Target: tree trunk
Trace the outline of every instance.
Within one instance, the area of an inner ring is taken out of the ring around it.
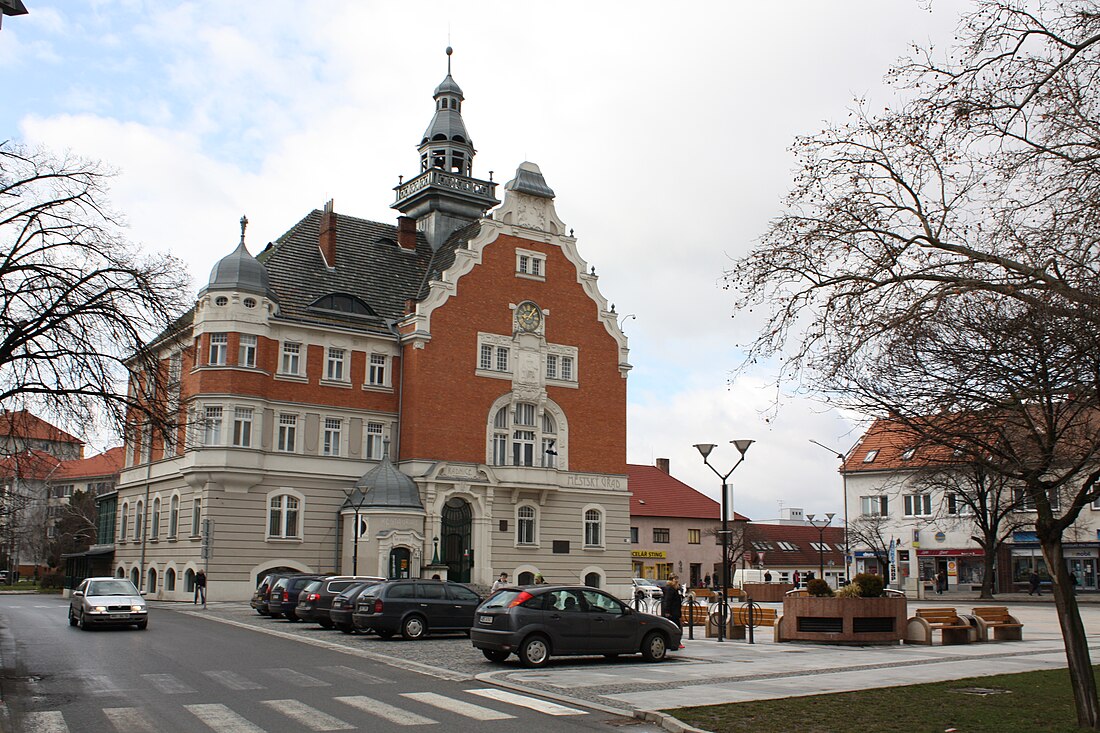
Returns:
[[[983,567],[984,567],[982,584],[980,594],[980,599],[985,600],[992,600],[994,596],[996,550],[992,551],[986,549],[983,559]]]
[[[1074,589],[1070,581],[1069,572],[1064,562],[1061,533],[1052,533],[1049,537],[1041,533],[1039,538],[1048,569],[1054,580],[1051,591],[1054,598],[1062,633],[1077,715],[1078,727],[1100,730],[1100,706],[1086,637]]]

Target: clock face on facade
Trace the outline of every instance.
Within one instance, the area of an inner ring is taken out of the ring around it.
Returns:
[[[537,330],[541,324],[542,320],[542,314],[538,306],[531,302],[527,301],[519,305],[516,310],[516,318],[518,326],[524,331],[529,332],[533,332]]]

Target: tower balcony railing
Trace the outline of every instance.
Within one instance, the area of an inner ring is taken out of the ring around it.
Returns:
[[[451,173],[437,168],[432,168],[420,174],[411,180],[397,187],[396,201],[399,202],[430,186],[448,189],[470,194],[477,197],[487,199],[495,199],[495,191],[496,183],[481,180],[458,174]]]

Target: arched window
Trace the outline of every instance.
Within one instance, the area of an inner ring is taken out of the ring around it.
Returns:
[[[143,536],[144,508],[143,502],[139,500],[136,504],[134,527],[134,541],[140,541]]]
[[[136,587],[139,585],[140,579],[139,568],[135,567],[131,569],[130,575],[130,579],[133,585]]]
[[[168,534],[169,538],[173,538],[177,537],[179,513],[180,499],[178,494],[174,494],[171,499]]]
[[[195,573],[192,569],[185,570],[184,579],[184,591],[188,593],[194,593]]]
[[[157,589],[157,573],[155,568],[149,567],[147,574],[147,593],[155,593]]]
[[[127,538],[129,511],[129,506],[127,502],[122,503],[122,509],[120,515],[119,539],[124,542]],[[124,575],[120,575],[119,577],[124,577]]]
[[[516,539],[516,543],[522,545],[533,545],[536,541],[536,511],[534,507],[529,505],[524,505],[517,508],[516,519],[517,532]]]
[[[159,540],[159,534],[161,507],[161,499],[157,497],[153,499],[152,508],[152,513],[150,527],[150,539],[154,541]]]
[[[602,579],[599,573],[595,572],[589,572],[584,577],[584,584],[591,587],[599,588]]]
[[[269,499],[268,520],[268,537],[277,539],[300,538],[299,523],[302,502],[299,497],[289,494],[272,494]]]
[[[599,547],[603,544],[602,540],[603,536],[602,527],[602,512],[597,509],[587,509],[584,514],[584,543],[585,547]]]
[[[126,577],[125,576],[125,572],[124,570],[121,566],[117,569],[116,573],[116,577],[121,579]]]
[[[562,445],[562,430],[558,420],[545,406],[540,414],[536,404],[521,402],[501,406],[494,412],[490,432],[492,465],[502,465],[560,468],[559,456]]]
[[[172,568],[166,569],[164,587],[166,591],[175,591],[176,581],[176,571]]]
[[[519,574],[517,578],[517,584],[522,586],[527,585],[532,585],[534,582],[534,574],[529,571],[524,571]]]

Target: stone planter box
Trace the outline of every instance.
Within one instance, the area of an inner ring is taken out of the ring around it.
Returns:
[[[754,601],[758,602],[773,603],[778,603],[783,601],[786,592],[794,588],[793,584],[773,582],[774,583],[744,583],[744,590],[746,595]]]
[[[775,641],[799,641],[846,645],[881,644],[900,644],[905,635],[907,626],[907,600],[903,597],[859,598],[814,597],[809,596],[788,596],[783,601],[783,612],[776,625]]]

